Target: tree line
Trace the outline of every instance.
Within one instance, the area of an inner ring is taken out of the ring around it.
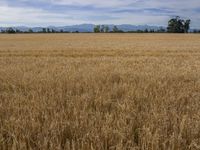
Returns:
[[[110,27],[106,25],[96,25],[93,30],[94,33],[187,33],[189,32],[191,20],[190,19],[184,20],[182,19],[178,16],[176,16],[168,21],[168,27],[166,28],[161,28],[157,30],[152,29],[148,29],[132,31],[126,31],[126,32],[120,29],[116,26],[113,26],[111,30]],[[27,31],[21,31],[18,29],[8,28],[6,29],[1,31],[1,33],[72,33],[68,31],[65,31],[62,29],[58,31],[59,30],[56,30],[48,28],[42,28],[42,30],[40,31],[34,32],[31,28]],[[196,33],[200,33],[200,30],[194,30],[191,32]],[[73,33],[79,33],[79,31],[73,31]]]
[[[94,33],[163,33],[167,31],[163,28],[157,29],[159,30],[150,29],[140,30],[130,31],[126,31],[126,32],[120,29],[119,30],[117,26],[113,26],[112,30],[111,28],[110,30],[109,26],[102,25],[98,25],[94,27]]]
[[[65,31],[62,29],[58,31],[59,30],[56,30],[48,28],[42,28],[42,30],[41,31],[37,31],[37,32],[32,30],[31,28],[27,31],[22,31],[18,29],[14,29],[11,27],[10,27],[6,29],[1,31],[1,33],[71,33],[69,31]],[[74,33],[78,33],[80,31],[74,31]]]
[[[110,30],[109,26],[102,25],[98,25],[94,27],[94,33],[123,33],[124,31],[119,29],[117,28],[119,27],[115,26],[111,29],[113,30]]]
[[[152,29],[148,30],[148,29],[143,30],[129,31],[127,32],[136,33],[166,33],[164,32],[171,33],[187,33],[189,32],[191,20],[190,19],[184,20],[179,17],[179,16],[175,16],[177,17],[173,18],[168,21],[168,25],[167,29],[161,28],[157,30]],[[122,30],[120,30],[116,27],[118,26],[114,26],[112,30],[110,31],[109,31],[109,27],[104,25],[100,26],[101,25],[97,25],[94,29],[94,32],[97,33],[105,33],[110,32],[119,33],[125,32]],[[193,33],[200,33],[200,30],[193,30]]]

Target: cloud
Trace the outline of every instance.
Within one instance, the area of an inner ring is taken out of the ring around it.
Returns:
[[[102,0],[38,0],[0,0],[0,25],[23,25],[36,26],[40,25],[44,26],[53,25],[65,25],[74,24],[89,23],[102,24],[106,23],[111,24],[134,24],[167,25],[167,22],[170,17],[178,15],[184,18],[192,18],[192,26],[196,28],[200,28],[200,5],[199,0],[158,0],[108,0],[110,1]]]
[[[3,26],[19,25],[38,26],[38,25],[45,26],[49,26],[47,25],[52,24],[59,25],[67,23],[65,22],[69,22],[72,24],[84,23],[80,20],[78,20],[74,19],[72,15],[62,14],[55,13],[46,11],[41,9],[22,8],[13,8],[5,6],[0,6],[1,13],[0,22],[2,25]]]
[[[105,8],[114,7],[120,7],[127,6],[134,2],[136,2],[139,0],[112,0],[108,1],[104,0],[85,0],[87,1],[79,0],[51,0],[51,3],[55,4],[66,5],[76,5],[85,6],[90,5],[98,7],[107,7]],[[46,0],[42,0],[44,1]]]

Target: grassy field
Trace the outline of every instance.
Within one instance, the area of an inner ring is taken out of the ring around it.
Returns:
[[[10,35],[2,34],[0,37],[0,150],[16,150],[14,149],[57,150],[63,149],[70,150],[190,150],[196,150],[200,149],[200,35],[184,34],[26,34]]]

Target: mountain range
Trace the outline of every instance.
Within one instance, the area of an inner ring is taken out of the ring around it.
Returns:
[[[54,29],[52,30],[58,31],[62,30],[66,32],[76,32],[74,31],[83,32],[93,32],[93,30],[96,25],[92,24],[82,24],[78,25],[64,26],[59,27],[55,26],[41,27],[33,27],[21,26],[11,27],[15,30],[17,30],[17,29],[24,32],[28,31],[30,29],[34,30],[32,31],[35,32],[39,32],[43,30],[43,28],[49,28],[50,30]],[[153,30],[158,30],[162,28],[165,29],[167,28],[162,26],[157,26],[141,25],[137,25],[124,24],[120,25],[116,25],[119,30],[122,30],[126,32],[129,31],[146,30],[144,29]],[[113,24],[105,25],[106,26],[108,26],[111,31],[115,25]],[[0,31],[5,30],[9,27],[0,27]]]

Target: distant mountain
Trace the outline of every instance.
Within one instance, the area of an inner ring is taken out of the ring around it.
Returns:
[[[28,29],[32,29],[34,32],[38,32],[43,30],[43,28],[49,28],[50,30],[54,29],[52,30],[58,31],[62,30],[66,32],[76,32],[74,31],[83,32],[93,32],[93,30],[95,26],[94,24],[81,24],[79,25],[64,26],[60,27],[53,26],[43,27],[29,27],[23,26],[11,27],[15,30],[17,30],[17,29],[24,32],[30,30]],[[136,26],[137,25],[123,24],[121,25],[116,25],[117,26],[118,29],[128,32],[126,31],[129,31],[146,30],[144,29],[153,30],[159,30],[161,28],[167,29],[165,27],[159,26],[140,25]],[[109,26],[109,29],[112,30],[112,29],[115,25],[112,24],[108,24],[110,25],[106,25],[104,26]],[[6,27],[0,27],[0,31],[5,30],[6,30]]]

